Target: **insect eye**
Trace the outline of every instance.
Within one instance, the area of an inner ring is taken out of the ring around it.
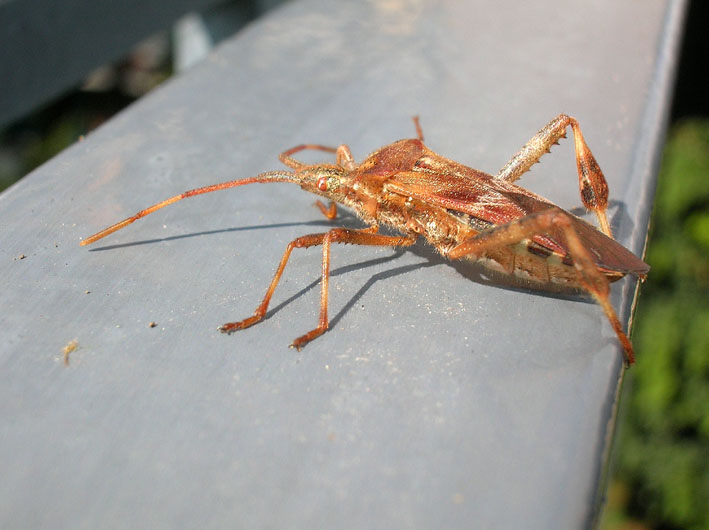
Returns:
[[[327,177],[320,177],[317,181],[316,186],[319,190],[324,192],[328,190],[328,181]]]

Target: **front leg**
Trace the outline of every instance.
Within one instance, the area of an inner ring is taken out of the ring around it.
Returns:
[[[487,230],[457,245],[447,255],[452,259],[458,259],[467,256],[482,256],[485,251],[519,243],[536,235],[550,235],[557,236],[560,232],[563,236],[570,256],[577,273],[578,284],[593,296],[602,308],[623,347],[626,366],[634,363],[634,354],[632,346],[610,302],[609,296],[610,290],[609,281],[599,270],[590,253],[585,247],[573,227],[572,221],[568,214],[557,208],[552,208]]]
[[[327,207],[321,200],[317,200],[314,204],[328,220],[333,220],[337,215],[337,206],[335,202],[330,202]]]
[[[332,147],[315,144],[301,144],[282,152],[279,156],[279,160],[286,165],[296,170],[306,166],[307,165],[291,157],[292,155],[304,150],[318,150],[336,154],[338,150]]]
[[[608,187],[604,175],[584,139],[577,121],[568,115],[562,114],[552,120],[531,138],[508,162],[498,173],[495,178],[513,182],[518,179],[526,172],[560,139],[566,136],[566,127],[571,126],[573,132],[580,192],[584,206],[595,213],[598,219],[601,230],[608,236],[612,237],[611,229],[607,219],[606,213],[608,197]]]
[[[307,165],[291,157],[296,153],[306,150],[317,150],[336,154],[336,164],[350,170],[356,169],[356,164],[348,146],[343,144],[337,148],[316,144],[301,144],[282,152],[279,156],[279,160],[286,165],[297,170]]]
[[[399,247],[412,245],[416,240],[416,236],[390,236],[374,233],[378,229],[374,226],[361,230],[354,230],[342,228],[337,228],[329,231],[322,240],[323,249],[322,258],[321,289],[321,301],[319,318],[317,327],[294,340],[291,346],[299,350],[306,344],[324,333],[329,328],[328,309],[329,277],[330,265],[330,247],[332,243],[346,243],[358,245]]]
[[[381,246],[411,246],[415,241],[417,236],[407,236],[401,237],[376,234],[377,225],[360,230],[353,230],[342,228],[335,228],[326,233],[312,234],[300,237],[289,243],[284,253],[274,276],[261,303],[254,312],[252,316],[238,322],[226,323],[218,329],[225,333],[230,334],[238,330],[247,328],[260,321],[265,317],[272,296],[280,280],[291,254],[293,248],[306,248],[322,245],[321,303],[318,326],[304,335],[295,339],[291,345],[299,350],[306,344],[323,333],[328,329],[329,322],[327,309],[328,305],[328,293],[330,262],[330,247],[332,243],[347,243],[360,245]]]

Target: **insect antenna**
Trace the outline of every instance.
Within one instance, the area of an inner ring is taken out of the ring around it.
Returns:
[[[224,182],[190,190],[162,201],[140,211],[134,215],[96,233],[81,241],[80,245],[84,246],[95,242],[119,230],[141,218],[146,216],[164,207],[189,197],[211,192],[240,186],[253,183],[287,182],[298,183],[302,182],[295,175],[295,173],[286,171],[273,171],[259,174],[253,177]]]

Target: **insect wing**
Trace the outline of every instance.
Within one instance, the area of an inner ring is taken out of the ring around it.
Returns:
[[[500,189],[497,181],[487,174],[462,166],[469,171],[467,175],[460,172],[443,174],[427,168],[416,171],[398,173],[387,180],[385,187],[387,191],[415,198],[427,203],[457,212],[467,214],[492,226],[504,224],[523,217],[552,208],[552,204],[519,188],[512,190]],[[567,254],[565,247],[557,239],[544,235],[538,235],[533,238],[535,242],[563,256]]]
[[[490,175],[457,163],[427,150],[415,164],[412,171],[399,172],[387,180],[385,187],[387,191],[420,200],[426,203],[457,212],[464,213],[493,225],[505,224],[520,218],[555,207],[552,203],[526,190],[505,181],[495,179]],[[643,276],[649,271],[649,266],[620,244],[599,231],[591,225],[569,213],[575,230],[585,247],[590,251],[599,267],[608,272],[634,273]],[[532,237],[534,242],[568,259],[568,252],[560,237],[554,234],[545,234]]]

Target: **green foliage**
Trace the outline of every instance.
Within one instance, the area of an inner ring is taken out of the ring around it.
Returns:
[[[629,372],[630,381],[624,390],[619,438],[615,488],[624,491],[627,514],[644,522],[639,527],[709,529],[709,121],[689,121],[674,126],[666,148],[656,196],[653,228],[646,258],[652,269],[642,290],[634,333],[638,363]]]

